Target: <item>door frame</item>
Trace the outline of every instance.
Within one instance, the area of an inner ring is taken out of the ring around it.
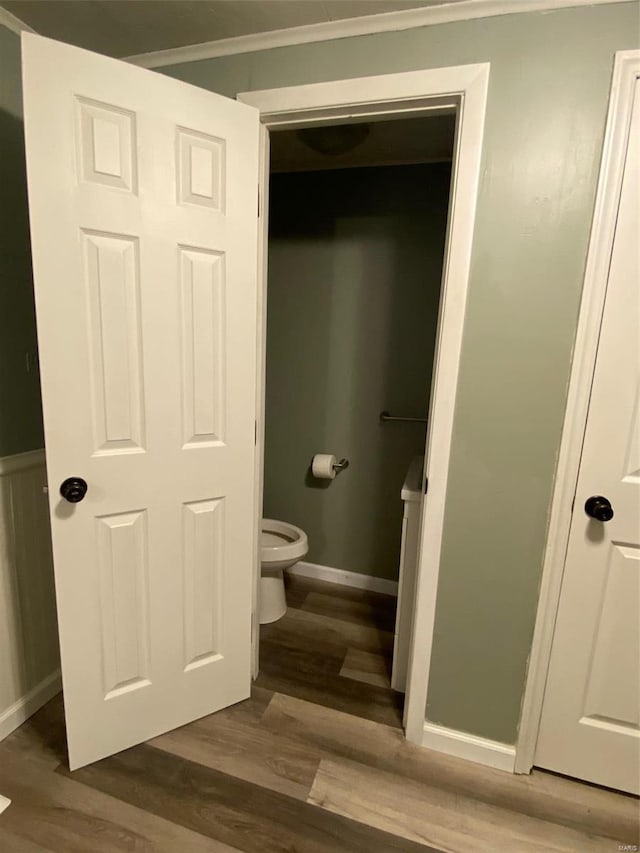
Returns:
[[[529,773],[533,766],[560,597],[585,431],[586,427],[601,324],[605,303],[610,259],[612,251],[632,114],[635,80],[640,77],[640,50],[616,51],[595,205],[586,263],[584,283],[567,398],[567,402],[553,493],[537,613],[517,741],[514,773]]]
[[[453,425],[480,170],[490,64],[482,63],[239,93],[237,99],[258,109],[265,131],[262,136],[259,230],[261,237],[259,299],[256,422],[256,521],[255,528],[254,603],[256,607],[260,574],[259,535],[262,512],[262,476],[264,452],[266,275],[267,251],[268,130],[336,123],[347,123],[374,117],[408,117],[455,108],[457,117],[438,328],[427,433],[424,474],[429,482],[429,502],[423,500],[415,609],[412,626],[405,706],[406,738],[422,745],[424,728],[445,507]],[[254,675],[258,664],[258,620],[254,615]]]

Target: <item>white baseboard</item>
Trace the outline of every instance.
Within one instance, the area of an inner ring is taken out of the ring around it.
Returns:
[[[17,728],[59,692],[62,688],[60,670],[57,670],[43,680],[30,691],[14,703],[7,709],[0,714],[0,741]]]
[[[389,580],[321,565],[300,561],[288,570],[289,574],[312,578],[331,583],[340,584],[370,591],[396,596],[398,592],[398,582]]]
[[[425,722],[422,743],[424,747],[440,752],[512,773],[514,772],[515,752],[515,746],[502,743],[483,738],[464,732],[447,728],[433,723]]]

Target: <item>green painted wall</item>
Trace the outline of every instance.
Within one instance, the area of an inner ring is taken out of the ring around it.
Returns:
[[[22,111],[20,40],[16,34],[0,26],[0,345],[0,457],[42,447],[44,443],[36,355],[37,349],[30,251]],[[27,372],[27,355],[31,357],[32,369]]]
[[[287,520],[305,529],[309,538],[309,562],[397,580],[402,519],[401,487],[411,458],[424,450],[425,428],[418,424],[379,424],[381,410],[425,416],[428,406],[445,236],[450,174],[449,163],[385,168],[365,168],[272,176],[270,191],[265,474],[265,516]],[[333,452],[350,460],[350,467],[331,482],[317,480],[307,474],[314,452]]]
[[[241,91],[441,66],[490,61],[491,70],[470,287],[457,400],[427,715],[429,720],[503,742],[515,741],[536,609],[551,492],[560,437],[615,50],[638,48],[639,5],[626,3],[491,18],[245,54],[167,68],[168,74],[231,96]]]

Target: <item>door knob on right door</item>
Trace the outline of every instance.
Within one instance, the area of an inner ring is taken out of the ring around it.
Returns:
[[[614,517],[614,512],[610,502],[606,497],[600,496],[590,496],[585,503],[585,510],[586,514],[595,519],[602,522],[610,521]]]

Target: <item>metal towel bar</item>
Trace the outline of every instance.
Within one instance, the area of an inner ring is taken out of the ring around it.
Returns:
[[[391,421],[400,422],[411,422],[427,424],[427,418],[412,417],[392,416],[388,411],[384,411],[380,413],[380,420],[382,423]]]

